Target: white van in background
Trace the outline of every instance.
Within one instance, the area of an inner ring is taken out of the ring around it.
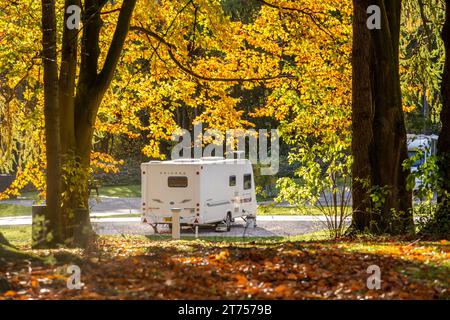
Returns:
[[[142,186],[142,222],[150,224],[156,229],[158,224],[171,224],[172,216],[172,209],[181,209],[180,216],[181,225],[216,225],[226,223],[226,228],[229,232],[234,218],[241,217],[245,220],[248,217],[255,218],[257,207],[254,178],[251,162],[246,159],[225,159],[221,157],[207,157],[199,159],[181,159],[169,161],[152,161],[141,164]]]
[[[412,157],[416,156],[420,152],[422,152],[422,157],[413,164],[411,168],[411,172],[417,171],[419,166],[425,163],[429,157],[436,154],[438,135],[428,135],[418,134],[420,135],[412,134],[408,134],[407,137],[408,157]],[[415,189],[421,183],[420,179],[416,178],[415,185]]]

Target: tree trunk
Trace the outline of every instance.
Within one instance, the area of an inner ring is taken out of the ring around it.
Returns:
[[[136,0],[125,0],[121,7],[115,31],[102,68],[98,71],[100,54],[99,41],[102,24],[101,10],[108,0],[84,0],[83,17],[84,26],[81,39],[80,70],[77,83],[78,30],[67,29],[67,7],[73,5],[82,6],[82,0],[65,0],[60,72],[58,77],[56,17],[55,12],[55,0],[42,0],[42,18],[44,81],[44,105],[46,140],[47,172],[47,207],[45,219],[53,238],[49,246],[65,245],[72,246],[85,246],[93,232],[89,217],[88,191],[93,132],[98,110],[104,95],[112,80],[125,42]]]
[[[375,1],[381,10],[382,29],[368,30],[366,25],[368,1],[362,0],[355,0],[354,5],[355,14],[354,25],[356,39],[353,51],[356,55],[353,62],[353,74],[357,77],[353,79],[353,146],[354,166],[353,179],[356,184],[353,201],[354,217],[353,228],[359,231],[369,230],[374,233],[389,233],[393,234],[402,233],[413,230],[412,207],[412,193],[406,190],[406,178],[409,173],[402,168],[403,161],[407,159],[407,152],[406,131],[402,107],[399,71],[399,45],[401,0]],[[377,192],[382,200],[377,203],[369,203],[368,192]],[[370,37],[370,45],[363,43]],[[366,181],[365,186],[359,181]]]
[[[70,228],[70,221],[73,214],[70,199],[72,196],[68,176],[72,176],[70,166],[74,164],[75,142],[74,136],[75,125],[73,116],[74,112],[75,91],[77,64],[78,42],[78,29],[70,29],[64,26],[62,39],[61,62],[59,81],[59,101],[61,113],[60,116],[60,123],[62,174],[61,180],[63,196],[61,207],[62,207],[63,225],[63,234],[64,242],[73,237]],[[68,21],[69,16],[66,9],[72,5],[77,5],[81,7],[81,0],[65,0],[65,7],[64,21]]]
[[[79,77],[76,86],[76,94],[74,98],[75,86],[77,44],[76,35],[66,30],[63,36],[63,55],[61,72],[60,87],[64,90],[64,94],[60,94],[60,100],[66,113],[63,117],[62,136],[64,156],[64,192],[63,204],[66,220],[64,233],[66,242],[71,246],[84,247],[88,242],[93,232],[89,216],[89,191],[90,159],[94,129],[97,113],[105,93],[111,82],[125,42],[136,0],[129,0],[124,2],[120,11],[116,28],[102,69],[98,73],[99,56],[100,52],[99,39],[102,23],[100,12],[107,1],[86,0],[84,7],[84,27],[81,42],[81,60]],[[74,0],[66,0],[66,6],[78,2]]]
[[[445,49],[445,60],[443,77],[441,86],[442,102],[442,108],[440,116],[442,127],[439,137],[437,147],[438,164],[441,180],[442,181],[438,195],[438,210],[435,221],[432,221],[428,231],[432,232],[434,236],[450,238],[450,0],[446,0],[446,17],[442,32],[442,37]]]
[[[382,30],[372,30],[372,41],[375,54],[375,70],[374,77],[375,105],[376,105],[373,125],[374,139],[374,147],[372,157],[374,170],[373,175],[372,185],[386,188],[385,202],[381,210],[378,221],[378,226],[381,232],[387,230],[391,233],[403,233],[409,231],[413,225],[412,212],[412,194],[406,190],[406,180],[409,172],[405,170],[402,165],[407,158],[407,149],[406,130],[403,113],[399,71],[399,45],[401,10],[401,0],[379,1],[379,5],[382,9]],[[392,208],[399,215],[398,220],[392,221]]]
[[[42,55],[44,71],[44,107],[45,123],[46,145],[46,156],[47,164],[46,181],[47,185],[46,194],[46,219],[48,222],[46,233],[51,233],[52,237],[51,244],[60,243],[62,239],[61,234],[61,163],[60,159],[61,153],[59,118],[58,87],[57,41],[56,40],[56,27],[55,4],[54,0],[42,0],[42,32],[43,36],[42,41],[43,48]]]
[[[4,262],[16,262],[19,260],[43,261],[43,259],[35,255],[18,250],[13,247],[6,245],[0,243],[0,268]]]
[[[370,34],[366,24],[367,17],[366,10],[369,4],[367,0],[353,0],[354,9],[353,22],[353,37],[352,60],[353,71],[352,78],[352,129],[353,133],[352,140],[352,152],[354,159],[352,169],[352,185],[353,217],[352,222],[355,229],[362,230],[369,225],[371,209],[371,204],[369,196],[369,187],[371,179],[370,152],[373,141],[372,123],[373,113],[373,105],[371,81],[372,74],[371,65],[371,47]]]
[[[74,121],[75,125],[75,139],[76,143],[72,160],[71,167],[76,167],[77,169],[71,171],[72,183],[68,183],[67,187],[73,190],[68,198],[64,200],[64,207],[68,209],[68,219],[66,227],[66,232],[68,240],[70,240],[71,246],[85,247],[88,243],[94,233],[90,220],[89,211],[89,195],[90,167],[90,156],[92,148],[92,142],[94,130],[94,123],[88,119],[89,112],[85,111],[98,109],[100,101],[88,93],[84,94],[78,93],[75,105]]]
[[[8,240],[4,237],[4,236],[0,231],[0,244],[6,245],[7,246],[11,246],[11,245]]]

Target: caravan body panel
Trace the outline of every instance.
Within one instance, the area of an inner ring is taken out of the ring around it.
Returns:
[[[243,159],[228,160],[221,158],[215,158],[205,159],[183,159],[171,161],[153,162],[141,164],[142,176],[142,221],[152,224],[171,224],[172,209],[177,208],[181,209],[180,215],[182,224],[192,225],[215,224],[223,221],[228,213],[232,218],[256,215],[257,206],[252,166],[249,160]]]

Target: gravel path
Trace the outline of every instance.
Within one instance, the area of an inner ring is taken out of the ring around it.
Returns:
[[[300,235],[320,230],[324,228],[323,222],[317,221],[257,221],[257,227],[245,229],[243,221],[238,218],[232,227],[230,232],[217,232],[212,228],[199,228],[199,237],[280,237]],[[107,235],[128,234],[151,235],[155,235],[153,228],[149,225],[138,222],[96,222],[92,224],[98,234]],[[192,237],[196,235],[193,230],[189,228],[183,228],[181,237]],[[170,234],[169,229],[161,225],[160,234]]]
[[[199,228],[199,236],[218,237],[247,237],[251,236],[264,237],[282,237],[299,235],[321,230],[325,228],[324,221],[325,217],[311,216],[261,216],[257,218],[257,228],[246,228],[242,219],[237,219],[230,232],[217,232],[211,227],[205,227]],[[155,235],[153,228],[150,225],[141,223],[139,217],[119,218],[110,217],[108,218],[91,218],[92,223],[95,230],[98,234],[105,235]],[[12,217],[0,218],[0,226],[8,226],[12,227],[16,226],[31,225],[31,216]],[[190,237],[194,236],[194,230],[185,227],[182,231],[182,237]],[[160,234],[170,234],[169,228],[160,225]]]

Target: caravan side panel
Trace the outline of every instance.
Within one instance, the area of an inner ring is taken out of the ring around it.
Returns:
[[[252,167],[249,161],[235,163],[231,162],[225,163],[219,163],[204,165],[201,171],[201,186],[200,190],[201,196],[201,214],[203,223],[212,223],[219,222],[226,218],[227,213],[231,213],[232,218],[244,216],[251,214],[256,215],[256,200],[254,179]],[[245,187],[245,179],[247,182],[247,190]],[[250,179],[250,184],[247,179]]]
[[[231,200],[233,193],[231,189],[228,185],[228,181],[230,166],[222,163],[218,163],[216,164],[207,164],[202,166],[201,173],[201,215],[203,223],[214,223],[219,222],[225,219],[227,212],[231,212],[232,204]]]

